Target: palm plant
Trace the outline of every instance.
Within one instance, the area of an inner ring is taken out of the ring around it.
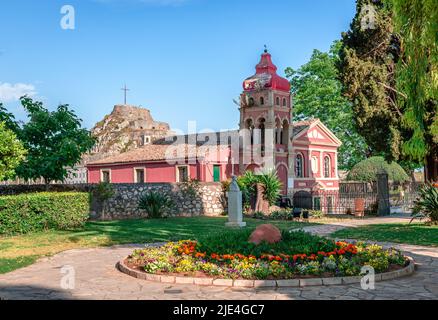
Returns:
[[[414,216],[412,220],[416,218],[421,217],[429,218],[432,224],[438,223],[438,188],[433,185],[429,183],[421,188],[419,192],[420,193],[419,198],[415,201],[415,205],[413,211]]]
[[[174,207],[174,202],[170,197],[165,194],[160,193],[155,191],[151,191],[142,195],[140,198],[138,208],[144,210],[147,212],[149,218],[162,218],[165,213],[170,210]]]
[[[256,185],[258,181],[258,177],[251,171],[246,171],[242,176],[238,177],[237,181],[240,189],[241,190],[243,195],[244,201],[245,202],[249,203],[251,198],[251,197],[255,196],[256,192]]]
[[[268,172],[261,175],[257,176],[258,183],[262,183],[264,190],[264,198],[268,201],[270,205],[274,205],[277,201],[280,195],[282,187],[282,183],[278,177],[277,172],[274,170]]]

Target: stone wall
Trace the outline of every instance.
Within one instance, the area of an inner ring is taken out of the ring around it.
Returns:
[[[104,220],[123,219],[146,217],[146,213],[138,209],[138,202],[142,194],[151,191],[155,191],[169,195],[175,204],[175,208],[167,216],[220,216],[226,209],[226,200],[220,183],[200,183],[198,188],[190,193],[178,183],[147,183],[145,184],[112,184],[115,192],[113,197],[107,200],[101,205],[94,197],[90,206],[91,217],[94,219]],[[42,185],[16,185],[14,186],[0,186],[0,195],[10,195],[23,193],[40,192],[46,191],[46,186]],[[71,191],[92,192],[93,185],[82,184],[80,185],[49,185],[48,191],[62,192],[67,191]]]
[[[179,184],[169,183],[147,183],[145,184],[114,184],[115,195],[104,203],[102,213],[93,213],[97,219],[107,220],[145,217],[148,215],[138,208],[138,203],[142,194],[153,191],[168,195],[172,199],[175,204],[175,208],[167,216],[199,216],[203,215],[210,216],[220,216],[226,209],[221,183],[200,183],[199,188],[194,192],[189,192],[183,189]]]

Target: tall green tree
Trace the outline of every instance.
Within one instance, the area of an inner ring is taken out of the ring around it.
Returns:
[[[357,130],[365,139],[368,145],[376,152],[386,154],[391,160],[398,159],[400,155],[399,145],[400,137],[399,129],[401,112],[396,104],[395,77],[394,73],[396,60],[398,59],[397,48],[397,43],[392,36],[393,28],[391,13],[392,9],[389,1],[357,0],[357,12],[350,26],[350,30],[342,35],[342,45],[338,66],[345,96],[352,102],[354,118]]]
[[[400,59],[400,38],[394,33],[393,12],[393,0],[357,0],[356,14],[350,26],[350,30],[342,35],[342,44],[338,66],[344,94],[352,103],[353,117],[358,133],[365,138],[367,144],[372,148],[374,155],[384,155],[387,161],[397,161],[408,171],[421,166],[419,162],[403,153],[402,148],[405,139],[410,133],[409,129],[402,125],[403,107],[398,104],[398,97],[404,94],[397,89],[396,66]]]
[[[291,83],[291,89],[294,96],[294,121],[303,120],[314,117],[319,118],[343,143],[339,150],[339,167],[345,170],[349,170],[357,163],[371,155],[371,150],[367,145],[363,137],[358,134],[353,121],[352,104],[342,94],[342,84],[339,80],[339,73],[336,67],[339,60],[339,52],[341,45],[340,41],[336,41],[328,52],[314,51],[309,61],[297,70],[290,68],[286,68],[286,75]]]
[[[401,44],[401,58],[396,68],[397,90],[401,92],[398,96],[398,102],[403,110],[402,125],[406,130],[407,134],[401,146],[402,152],[405,156],[425,164],[426,180],[438,180],[438,2],[434,0],[393,0],[394,4],[393,10],[394,14],[395,31],[399,36]]]
[[[0,181],[9,179],[15,177],[15,170],[24,159],[25,157],[26,151],[23,146],[23,145],[17,138],[14,132],[6,127],[5,123],[0,121]]]
[[[22,97],[21,104],[28,113],[29,121],[22,126],[18,132],[18,137],[23,143],[28,152],[26,159],[17,169],[17,174],[21,177],[27,179],[35,179],[43,177],[47,185],[52,181],[63,181],[67,175],[66,167],[71,167],[75,165],[80,161],[82,154],[90,150],[93,146],[95,141],[87,130],[81,127],[81,121],[67,105],[59,105],[56,111],[51,112],[44,108],[42,102],[34,101],[28,97]]]
[[[0,122],[3,122],[7,128],[11,130],[16,133],[19,129],[19,125],[18,124],[15,120],[15,118],[13,114],[9,112],[8,111],[3,105],[0,101]]]

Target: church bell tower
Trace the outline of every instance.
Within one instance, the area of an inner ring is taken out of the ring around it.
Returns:
[[[239,170],[242,174],[245,170],[259,171],[275,169],[283,184],[283,194],[290,192],[292,187],[293,172],[292,127],[292,109],[293,103],[290,91],[290,82],[277,74],[277,68],[272,61],[271,55],[265,47],[260,61],[256,66],[256,73],[243,81],[243,91],[240,98],[240,128],[249,138],[245,146],[244,141],[243,157],[252,161],[241,161]],[[253,157],[258,149],[262,160],[258,161]]]

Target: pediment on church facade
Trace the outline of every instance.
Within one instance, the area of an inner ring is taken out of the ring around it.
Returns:
[[[293,141],[294,143],[311,144],[326,145],[331,146],[338,147],[343,143],[318,119],[310,121],[305,121],[294,123],[294,134]]]

